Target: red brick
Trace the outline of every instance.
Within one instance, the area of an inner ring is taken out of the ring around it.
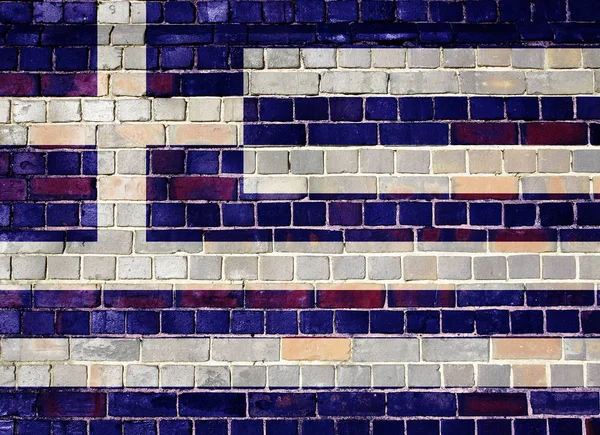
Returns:
[[[235,200],[237,197],[237,178],[213,177],[175,177],[170,179],[170,190],[169,195],[170,199],[179,200]]]
[[[26,200],[27,188],[26,181],[22,179],[0,179],[0,200],[6,201],[7,200]]]
[[[522,143],[528,145],[584,145],[588,143],[588,129],[587,124],[583,123],[565,122],[533,122],[531,123],[525,123],[521,124]]]
[[[70,200],[83,199],[96,199],[96,178],[53,177],[51,178],[34,178],[31,182],[31,199],[44,200],[61,200],[66,199]]]
[[[518,144],[518,131],[516,123],[496,122],[487,122],[483,123],[475,122],[465,122],[463,123],[455,123],[451,125],[452,144],[467,145],[513,145]]]

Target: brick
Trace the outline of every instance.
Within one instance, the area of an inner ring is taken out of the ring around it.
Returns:
[[[48,278],[51,279],[79,279],[80,275],[80,257],[55,257],[51,256],[47,258]]]
[[[345,256],[341,257],[332,257],[332,271],[334,280],[364,279],[366,275],[366,266],[365,257],[359,256]]]
[[[25,361],[29,362],[40,361],[60,361],[67,360],[69,356],[69,344],[67,339],[62,339],[39,338],[35,339],[2,339],[2,359],[5,361]]]
[[[370,93],[379,94],[387,92],[388,74],[383,72],[342,71],[327,71],[322,74],[320,86],[323,93],[332,93],[355,94]]]
[[[5,387],[15,387],[16,383],[16,375],[15,366],[5,365],[0,366],[0,386]]]
[[[478,366],[477,387],[510,387],[510,383],[511,365],[495,365],[483,364]]]
[[[212,359],[216,361],[279,361],[280,349],[280,340],[276,338],[258,338],[246,339],[242,338],[238,339],[234,338],[214,338],[212,348]]]
[[[452,257],[446,256],[442,256],[438,258],[438,277],[441,279],[460,279],[462,280],[471,278],[471,257],[463,256],[456,256]]]
[[[36,279],[38,280],[46,278],[46,257],[42,256],[32,256],[26,257],[22,257],[13,257],[12,262],[12,267],[13,279]]]
[[[161,145],[165,145],[165,126],[157,124],[116,124],[112,125],[102,125],[98,127],[98,148],[145,148],[148,144]]]
[[[374,256],[367,258],[367,262],[368,278],[378,280],[386,280],[399,279],[401,276],[401,257],[386,257]]]
[[[262,388],[266,386],[266,366],[232,366],[232,387],[239,387],[243,388],[247,387]]]
[[[264,49],[260,48],[249,48],[244,50],[244,68],[249,69],[260,69],[264,68]]]
[[[506,257],[475,257],[473,261],[474,277],[475,279],[496,280],[502,280],[506,279],[507,274]]]
[[[337,50],[338,52],[338,66],[342,68],[369,68],[371,64],[371,54],[369,49],[361,48],[341,48]]]
[[[356,362],[394,362],[419,361],[419,343],[417,339],[407,338],[390,339],[384,338],[355,338],[353,343],[352,354],[352,360]]]
[[[51,125],[37,125],[29,127],[29,145],[53,145],[66,146],[70,145],[77,146],[95,144],[95,127],[87,125]]]
[[[112,45],[141,45],[145,42],[144,38],[144,34],[146,29],[145,26],[128,24],[126,25],[115,25],[111,34],[112,40]]]
[[[302,387],[335,387],[335,374],[334,367],[332,366],[303,365],[301,368],[301,373]]]
[[[459,150],[454,150],[450,151],[448,150],[440,151],[432,151],[432,169],[435,174],[446,173],[466,173],[466,155],[465,151]]]
[[[229,368],[224,366],[196,366],[195,370],[196,384],[199,387],[231,387],[231,377]]]
[[[600,51],[595,48],[583,48],[583,68],[596,68],[600,67]]]
[[[89,383],[89,387],[123,387],[123,367],[119,365],[100,365],[94,364],[90,366]]]
[[[237,144],[237,131],[235,125],[213,124],[182,124],[180,125],[171,125],[168,129],[168,143],[171,145],[209,145],[213,146],[222,145],[233,145]]]
[[[140,339],[96,338],[75,338],[71,339],[70,350],[70,356],[72,360],[77,361],[138,361],[140,357]]]
[[[161,362],[165,361],[174,362],[192,362],[207,361],[209,356],[209,339],[199,339],[179,338],[177,339],[146,339],[142,341],[142,361],[147,362]]]
[[[332,48],[306,48],[302,50],[302,57],[305,68],[334,68],[337,66],[336,57],[336,49]]]
[[[405,387],[405,367],[402,365],[372,365],[373,379],[373,387],[386,387],[390,388]]]
[[[509,95],[514,94],[516,95],[525,93],[526,88],[525,73],[514,71],[504,71],[500,72],[492,71],[462,71],[460,74],[461,92],[471,94],[496,95]]]
[[[444,374],[444,387],[471,387],[475,385],[474,370],[474,366],[469,364],[449,364],[444,366],[443,370]]]
[[[552,71],[550,72],[527,72],[527,94],[534,95],[563,95],[586,94],[590,94],[594,92],[593,82],[594,78],[591,71]]]
[[[510,57],[511,53],[510,49],[500,48],[479,48],[477,51],[477,61],[478,66],[503,67],[511,66],[511,61]]]
[[[259,260],[259,279],[270,281],[292,281],[294,274],[294,259],[290,256],[279,257],[261,256]]]
[[[337,367],[337,383],[338,387],[370,387],[371,383],[371,370],[370,366],[348,365],[341,365]]]
[[[571,153],[569,150],[553,149],[538,149],[538,171],[541,173],[560,173],[569,172],[571,168]]]
[[[115,69],[121,66],[121,57],[123,57],[123,63],[124,69],[129,70],[145,70],[147,65],[146,60],[147,51],[145,47],[126,47],[124,49],[116,48],[113,49],[119,50],[119,62]]]
[[[536,152],[533,150],[504,150],[504,163],[506,172],[513,173],[532,173],[536,171]]]
[[[20,387],[50,387],[50,365],[22,365],[17,368],[17,385]]]
[[[305,338],[283,338],[281,343],[282,349],[282,358],[286,360],[303,361],[347,361],[350,357],[350,340],[341,338],[323,338],[319,339]]]
[[[390,80],[390,93],[394,95],[432,94],[458,93],[458,76],[456,72],[452,71],[418,71],[413,72],[398,72],[390,73],[389,82]]]
[[[118,100],[116,105],[117,111],[117,119],[122,122],[135,121],[149,121],[151,117],[151,104],[149,100],[134,99],[136,100]]]
[[[600,164],[600,153],[594,152],[597,150],[573,150],[573,172],[588,172],[595,173],[600,171],[597,164]]]
[[[155,257],[154,265],[155,269],[155,275],[156,279],[183,279],[187,278],[187,257],[181,256],[176,257],[172,256],[167,257]]]
[[[528,365],[513,365],[512,369],[513,383],[513,387],[548,387],[547,382],[546,367],[542,365],[526,364]]]
[[[300,50],[296,48],[266,48],[266,67],[275,69],[278,68],[300,68]]]
[[[243,98],[232,97],[234,98],[223,98],[223,109],[222,120],[226,122],[239,121],[244,121],[243,108]]]
[[[430,154],[428,151],[414,150],[398,150],[396,154],[397,161],[396,165],[398,173],[407,173],[428,174],[430,170]]]
[[[84,121],[107,122],[114,121],[115,117],[115,102],[111,100],[83,100],[82,105],[82,113]]]
[[[43,101],[35,101],[15,100],[12,107],[13,113],[13,121],[16,123],[35,122],[37,123],[46,121],[46,103]]]
[[[358,172],[358,151],[354,150],[328,150],[325,155],[326,157],[326,163],[327,173],[354,173]]]
[[[168,99],[157,99],[153,100],[153,109],[154,119],[158,121],[168,120],[177,121],[183,121],[186,117],[186,103],[184,99],[172,98]]]
[[[189,260],[190,274],[190,279],[209,280],[219,280],[221,277],[222,261],[222,257],[216,256],[206,256],[191,256]]]
[[[408,381],[407,386],[412,387],[424,388],[431,387],[441,387],[441,378],[440,367],[439,365],[429,364],[425,365],[421,364],[417,365],[413,364],[408,364]]]
[[[10,101],[5,100],[5,101],[0,102],[0,123],[8,123],[10,122],[11,110],[11,105]]]
[[[509,278],[512,279],[536,279],[540,277],[540,258],[536,255],[513,255],[507,257]]]
[[[53,100],[49,102],[48,110],[50,122],[74,122],[81,121],[82,114],[81,113],[81,103],[77,100],[73,101],[69,100]]]
[[[134,72],[128,72],[124,73],[118,72],[110,74],[110,90],[113,96],[144,96],[146,93],[146,78],[144,73]]]
[[[512,61],[512,65],[514,68],[525,69],[543,69],[545,64],[545,49],[541,48],[513,48],[511,53]]]
[[[562,364],[558,365],[550,365],[551,383],[552,387],[584,387],[584,370],[583,365],[571,365]]]
[[[394,172],[394,152],[391,150],[374,150],[364,149],[360,151],[360,170],[364,173],[386,173],[390,174]]]
[[[441,362],[466,361],[468,362],[479,361],[487,361],[489,353],[489,340],[477,338],[427,338],[422,340],[422,361]]]
[[[151,279],[152,275],[152,261],[151,257],[118,257],[118,273],[119,279]]]
[[[576,276],[576,260],[574,257],[566,256],[544,256],[542,259],[542,279],[574,279]]]
[[[0,145],[27,145],[27,135],[28,129],[27,127],[10,125],[8,126],[0,126]]]
[[[588,364],[586,372],[586,387],[596,387],[600,385],[600,364]]]
[[[443,66],[447,68],[475,68],[475,50],[467,48],[455,48],[453,49],[443,49]]]
[[[181,365],[165,365],[160,368],[161,383],[161,387],[178,387],[193,388],[195,384],[194,374],[194,366],[188,365],[183,366]]]
[[[404,68],[406,65],[406,49],[402,48],[371,48],[372,63],[373,67],[378,68]]]
[[[320,150],[292,150],[290,153],[290,169],[293,174],[324,174],[324,152]]]
[[[407,63],[409,68],[439,68],[440,64],[440,50],[436,48],[410,48],[406,51],[408,52]]]
[[[114,280],[116,277],[116,257],[100,256],[85,256],[83,259],[83,268],[82,273],[84,279],[99,280]]]
[[[582,61],[582,50],[579,48],[568,48],[564,49],[548,48],[546,52],[547,67],[553,69],[561,69],[580,68]]]
[[[529,339],[519,338],[492,338],[492,359],[545,359],[549,360],[556,359],[560,359],[562,354],[561,338],[533,338]]]
[[[203,121],[207,122],[214,121],[219,121],[221,117],[221,98],[206,98],[190,98],[188,108],[190,121]]]
[[[158,387],[159,381],[159,371],[157,366],[145,365],[131,364],[126,367],[125,376],[125,387]]]
[[[404,258],[403,267],[403,275],[405,280],[414,280],[437,279],[437,258],[432,256],[408,256]]]
[[[258,257],[246,257],[238,256],[236,257],[225,257],[224,262],[224,275],[226,279],[236,280],[253,279],[258,279]]]
[[[281,72],[261,71],[251,73],[250,93],[256,95],[316,95],[319,91],[319,74],[312,72]]]
[[[98,8],[98,12],[97,19],[99,23],[123,23],[125,24],[129,22],[129,9],[130,3],[128,2],[112,1],[108,1],[100,4]]]
[[[296,260],[296,272],[299,279],[304,280],[310,280],[314,279],[319,280],[324,280],[329,278],[329,261],[328,257],[316,256],[299,256]]]
[[[259,151],[257,154],[257,172],[260,174],[287,174],[289,171],[289,155],[287,151]]]

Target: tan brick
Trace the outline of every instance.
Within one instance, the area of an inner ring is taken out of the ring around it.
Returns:
[[[501,195],[507,195],[518,194],[518,178],[507,176],[480,176],[464,177],[458,176],[451,178],[451,192],[455,195],[472,195],[478,198],[492,198]]]
[[[519,150],[511,149],[504,151],[504,163],[506,172],[513,173],[531,173],[536,171],[536,154],[535,150]]]
[[[520,253],[532,253],[551,252],[555,252],[557,248],[557,243],[554,241],[510,241],[508,242],[490,242],[490,251],[493,252]]]
[[[102,125],[98,127],[98,148],[128,148],[133,147],[140,148],[144,148],[149,145],[163,145],[165,142],[165,129],[163,125],[157,124],[116,124],[112,125]]]
[[[67,339],[35,338],[26,338],[22,339],[2,339],[2,360],[7,361],[50,361],[67,360],[69,355],[69,345]]]
[[[433,172],[437,174],[442,173],[466,173],[466,153],[462,150],[446,150],[436,151],[438,150],[432,152],[432,164]]]
[[[324,361],[346,361],[350,359],[351,340],[346,338],[282,338],[282,359],[297,361],[301,360]]]
[[[509,66],[511,62],[511,53],[510,49],[504,48],[481,48],[477,50],[477,62],[478,66],[487,66],[498,67]]]
[[[146,201],[146,177],[126,177],[110,176],[99,178],[99,185],[98,190],[100,199],[105,200],[133,200]]]
[[[502,172],[502,152],[498,150],[469,150],[468,154],[469,156],[469,173],[498,173]]]
[[[512,367],[513,383],[513,387],[547,387],[548,385],[546,375],[546,366],[542,365],[515,365]]]
[[[577,68],[581,67],[582,57],[582,50],[579,48],[548,48],[546,51],[547,66],[550,68],[564,69],[569,68]]]
[[[406,281],[413,280],[433,280],[437,279],[437,257],[433,256],[406,256],[403,262],[403,276]]]
[[[567,149],[539,149],[538,154],[538,171],[541,173],[562,173],[569,172],[571,168],[571,151]]]
[[[168,143],[171,145],[196,145],[200,146],[235,145],[237,144],[237,130],[235,125],[217,124],[203,124],[199,125],[171,125],[168,129]]]
[[[522,177],[522,189],[523,193],[552,194],[589,194],[589,177],[573,176],[543,176],[535,177]]]
[[[123,366],[119,365],[91,365],[89,372],[89,387],[123,387]]]
[[[95,144],[95,127],[87,125],[58,125],[38,124],[29,127],[29,145],[50,145],[73,146],[91,145]]]
[[[460,77],[461,89],[462,93],[475,94],[499,94],[503,95],[507,94],[512,95],[524,94],[526,89],[525,73],[517,71],[487,71],[460,71]]]
[[[118,96],[143,96],[146,92],[146,78],[145,73],[113,73],[111,76],[111,90],[113,95]]]
[[[559,338],[492,338],[492,359],[531,359],[554,360],[561,359],[562,353],[562,340]]]

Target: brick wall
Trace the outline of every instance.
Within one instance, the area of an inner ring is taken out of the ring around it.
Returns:
[[[1,2],[0,16],[0,387],[0,433],[71,434],[373,434],[592,434],[600,430],[598,278],[600,150],[597,2],[589,0],[515,2],[511,1],[420,2],[388,1],[123,1]]]

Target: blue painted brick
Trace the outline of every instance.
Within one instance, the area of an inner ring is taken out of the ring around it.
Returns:
[[[181,79],[181,89],[182,95],[187,96],[238,96],[243,94],[243,85],[244,81],[242,73],[238,72],[212,72],[210,73],[198,73],[182,74]]]
[[[599,411],[598,392],[566,392],[544,391],[533,391],[531,394],[531,407],[534,414],[567,415],[574,415],[597,414]]]
[[[266,330],[267,334],[298,334],[298,325],[296,313],[295,311],[266,311]]]
[[[471,1],[466,3],[466,21],[472,23],[495,22],[497,18],[497,3],[494,1]]]
[[[380,142],[384,145],[448,145],[448,137],[449,125],[442,123],[389,123],[380,125]]]
[[[396,17],[401,21],[412,22],[427,21],[427,2],[409,1],[398,1],[396,9]]]
[[[541,97],[542,113],[542,118],[545,120],[564,120],[573,119],[574,116],[573,99],[569,97]]]
[[[146,21],[149,23],[157,23],[162,22],[164,18],[163,13],[162,4],[157,1],[146,1]]]
[[[31,175],[44,174],[44,157],[42,153],[22,152],[24,153],[17,153],[13,155],[13,159],[12,170],[15,174],[20,175]]]
[[[85,421],[57,421],[52,423],[53,435],[87,435],[87,425]]]
[[[187,155],[187,172],[193,174],[217,174],[219,166],[219,151],[189,151]]]
[[[213,46],[209,47],[201,47],[197,48],[198,63],[197,63],[198,69],[228,69],[229,65],[229,51],[228,47]]]
[[[62,204],[48,203],[46,211],[46,221],[48,226],[77,226],[79,222],[79,208],[78,204]]]
[[[446,333],[471,333],[474,331],[475,317],[475,313],[472,311],[466,311],[444,310],[442,313],[442,331]]]
[[[302,423],[302,435],[334,435],[334,424],[333,420],[319,419],[314,420],[304,420]]]
[[[156,435],[156,425],[154,421],[124,421],[123,424],[123,431],[124,435]]]
[[[221,310],[201,310],[197,312],[196,321],[196,332],[201,333],[229,333],[229,311]]]
[[[48,71],[52,69],[52,51],[48,48],[28,47],[20,49],[20,69],[27,71]]]
[[[335,312],[335,328],[338,333],[367,333],[369,328],[369,311],[363,311],[339,310]]]
[[[540,310],[522,310],[511,312],[511,332],[514,334],[539,334],[543,333],[544,327],[544,320],[543,312]]]
[[[361,98],[347,97],[333,97],[329,99],[330,107],[330,115],[332,121],[360,121],[363,117],[363,107]]]
[[[244,127],[244,144],[249,145],[306,145],[305,125],[301,124],[249,124]],[[313,127],[315,125],[310,125],[309,129]]]
[[[151,205],[152,219],[152,226],[166,226],[170,227],[183,226],[185,225],[185,204],[179,203],[154,203]]]
[[[17,66],[17,57],[18,53],[16,48],[0,47],[0,70],[4,71],[11,70],[15,70]]]
[[[166,69],[185,69],[189,68],[193,65],[194,53],[192,48],[186,47],[163,47],[161,51],[161,66]]]
[[[429,4],[430,14],[431,18],[433,22],[463,22],[463,10],[462,3],[450,3],[439,1],[434,1]]]
[[[65,22],[70,23],[96,23],[96,6],[94,3],[86,2],[78,2],[76,3],[68,3],[64,5],[64,16]]]
[[[55,49],[55,66],[57,71],[80,71],[88,69],[88,48],[78,48],[70,47],[68,48],[59,48]]]
[[[582,333],[600,333],[600,313],[597,311],[584,311],[581,313]]]
[[[184,1],[176,1],[174,2],[166,2],[164,6],[165,7],[164,11],[165,17],[166,22],[175,24],[180,23],[190,23],[194,22],[196,17],[196,13],[192,2]]]
[[[384,415],[385,409],[385,395],[381,393],[359,392],[325,392],[318,395],[318,407],[320,416],[375,416]]]
[[[381,97],[370,97],[366,99],[365,112],[365,118],[368,120],[397,120],[398,115],[397,98]]]
[[[232,420],[231,425],[231,435],[263,435],[263,422],[260,420]]]
[[[469,207],[469,220],[471,225],[496,226],[502,224],[502,203],[483,202],[485,203],[471,203]]]
[[[89,322],[90,318],[90,313],[86,311],[58,311],[56,315],[56,331],[58,334],[81,335],[85,335],[89,334],[90,330]]]
[[[364,213],[365,225],[379,226],[380,225],[395,225],[397,213],[395,203],[387,202],[381,202],[377,203],[371,202],[367,202],[364,206]]]
[[[223,218],[223,226],[250,226],[254,225],[254,204],[223,204],[222,208]]]
[[[126,318],[127,332],[133,334],[157,334],[160,328],[159,313],[151,311],[129,311]]]
[[[243,1],[239,2],[230,2],[231,22],[242,23],[261,22],[261,3],[256,1]]]
[[[121,421],[107,420],[90,420],[90,435],[122,435],[121,426]]]
[[[472,97],[470,100],[470,110],[472,119],[483,120],[504,119],[504,102],[503,98],[497,97]]]
[[[21,435],[50,435],[51,431],[51,425],[49,421],[23,420],[17,422],[18,433]]]
[[[316,397],[314,393],[266,393],[258,392],[248,394],[249,405],[248,410],[250,416],[257,417],[314,417],[316,414]]]
[[[376,0],[372,1],[363,1],[361,4],[361,15],[362,21],[393,21],[395,13],[395,6],[394,2]]]
[[[478,334],[483,335],[502,334],[506,334],[510,332],[509,321],[509,312],[506,310],[478,310],[475,315],[476,319],[476,329]]]
[[[316,23],[323,22],[325,15],[325,0],[315,0],[313,1],[295,1],[296,15],[296,21],[300,23]]]
[[[304,334],[329,334],[333,332],[333,312],[328,310],[320,310],[316,311],[300,311],[300,331]]]
[[[196,420],[196,434],[226,435],[227,435],[228,431],[227,425],[227,421],[223,420]]]
[[[258,203],[257,208],[258,226],[289,226],[291,222],[291,207],[290,203],[268,203],[264,202],[262,203]]]
[[[264,333],[264,315],[262,311],[241,311],[237,310],[232,312],[231,317],[231,332],[237,334],[260,334]]]
[[[600,101],[595,97],[576,97],[577,115],[577,119],[590,119],[595,120],[600,118]]]
[[[467,420],[450,419],[446,420],[441,420],[441,435],[475,435],[475,422],[472,420]]]
[[[263,3],[263,7],[264,21],[267,23],[288,23],[293,21],[294,17],[294,6],[292,2],[286,1],[271,1]]]
[[[334,1],[326,2],[327,6],[327,20],[330,22],[352,22],[357,21],[358,17],[358,6],[356,1],[352,0],[342,0],[338,1]]]
[[[406,332],[411,333],[439,333],[440,329],[440,313],[437,311],[408,311],[406,314]]]
[[[504,221],[506,227],[533,226],[535,222],[536,214],[536,206],[533,204],[505,204],[504,209]]]
[[[33,22],[40,23],[56,23],[62,20],[63,16],[63,11],[62,4],[57,2],[43,2],[39,1],[33,3]]]
[[[433,117],[433,98],[415,97],[399,98],[400,116],[403,121],[410,121],[431,120]]]
[[[527,304],[531,306],[589,306],[594,304],[594,294],[593,290],[565,290],[541,291],[527,290]]]
[[[374,310],[370,312],[370,329],[371,333],[396,333],[401,334],[404,330],[404,314],[402,311],[380,310]]]
[[[251,122],[259,120],[259,115],[258,106],[259,98],[244,98],[243,107],[244,117],[244,121]]]
[[[259,116],[262,121],[293,121],[293,102],[291,99],[283,98],[261,98],[260,103]]]
[[[469,290],[458,290],[457,292],[458,306],[520,306],[524,305],[524,290],[479,290],[475,291]]]
[[[240,151],[222,151],[222,162],[221,169],[223,173],[241,174],[244,173],[244,153]]]
[[[193,227],[217,227],[221,225],[219,204],[211,203],[213,204],[187,204],[187,216],[188,226]]]
[[[325,202],[297,202],[293,204],[293,225],[301,227],[304,226],[321,226],[325,225],[326,219],[326,206]]]
[[[329,204],[329,224],[331,225],[354,226],[362,224],[362,203],[340,202],[333,202]]]
[[[5,226],[3,227],[9,226],[10,222],[10,206],[8,205],[0,205],[0,226]]]
[[[402,392],[398,393],[388,393],[388,415],[405,417],[418,416],[454,416],[456,413],[456,399],[454,393],[424,392]]]
[[[328,99],[323,97],[317,97],[313,98],[294,98],[295,112],[296,120],[327,120],[329,117]]]
[[[500,13],[500,17],[501,21],[505,21],[509,22],[516,21],[529,21],[531,13],[530,10],[530,4],[525,3],[518,0],[499,0]]]
[[[579,311],[575,310],[548,310],[546,313],[546,323],[547,331],[557,333],[580,332],[579,317]]]
[[[13,207],[13,225],[17,227],[33,227],[44,226],[45,219],[44,218],[44,204],[15,203]]]
[[[435,225],[461,225],[467,223],[467,206],[466,202],[439,202],[435,204]]]
[[[36,394],[32,392],[22,391],[17,391],[3,390],[9,392],[0,392],[0,408],[2,411],[3,416],[8,416],[31,417],[36,415]]]
[[[399,218],[400,224],[406,225],[427,226],[432,224],[432,204],[429,202],[404,202],[400,204],[399,211]]]
[[[488,420],[477,420],[477,427],[478,433],[482,433],[492,435],[512,435],[511,425],[511,421],[507,419],[506,420],[492,419]]]
[[[212,1],[208,2],[201,2],[197,3],[197,9],[198,21],[202,23],[207,22],[227,22],[228,20],[229,9],[228,6],[228,1]]]
[[[298,422],[291,420],[267,420],[266,425],[266,435],[273,435],[286,434],[294,435],[298,433]]]
[[[577,213],[577,225],[584,226],[591,226],[600,225],[600,203],[576,203]]]
[[[0,311],[0,333],[5,334],[18,334],[20,331],[20,316],[19,311],[13,310],[7,310],[5,311]]]
[[[108,394],[108,415],[118,417],[175,417],[177,414],[177,395],[169,393],[152,393],[112,392]]]
[[[568,226],[574,224],[574,218],[573,203],[559,203],[551,202],[549,203],[540,203],[539,206],[541,226]]]
[[[550,21],[564,21],[566,18],[566,9],[565,0],[534,0],[534,21],[539,21],[543,22]]]
[[[377,124],[373,123],[341,123],[337,124],[327,123],[321,123],[319,124],[309,124],[308,128],[309,134],[308,144],[313,145],[373,145],[377,144]]]
[[[373,420],[373,435],[391,435],[404,434],[404,421],[386,420]]]
[[[506,99],[506,107],[508,119],[530,120],[539,119],[539,105],[538,98],[533,97],[510,97]]]
[[[161,314],[161,329],[163,333],[172,334],[192,334],[194,331],[194,311],[184,311],[178,310],[176,311],[163,311]]]
[[[448,120],[456,120],[467,119],[468,115],[468,99],[465,97],[434,97],[435,115],[435,119]]]
[[[439,434],[439,421],[435,420],[408,420],[406,426],[406,435],[432,435]]]
[[[91,325],[92,333],[99,334],[123,334],[125,331],[125,312],[112,310],[108,311],[92,311],[92,320]]]
[[[242,393],[184,393],[179,398],[179,410],[181,416],[204,417],[246,417],[246,395]]]
[[[575,418],[561,418],[559,419],[548,419],[549,435],[560,435],[568,433],[574,435],[582,435],[582,420]]]
[[[365,420],[339,420],[337,426],[338,431],[338,435],[369,435],[370,431],[369,425],[369,421]]]
[[[54,313],[47,311],[28,311],[22,313],[22,330],[24,335],[50,335],[54,333]]]
[[[546,419],[517,419],[514,423],[514,435],[546,435]]]

